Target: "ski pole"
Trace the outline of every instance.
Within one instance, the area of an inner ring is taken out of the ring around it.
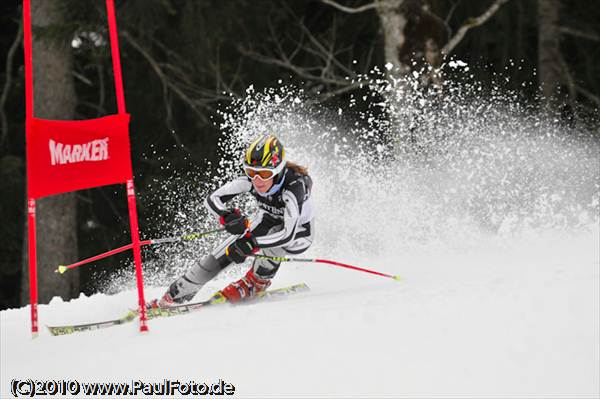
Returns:
[[[271,260],[279,262],[304,262],[319,263],[323,263],[355,270],[393,279],[398,281],[402,278],[398,275],[391,275],[363,268],[342,263],[329,260],[321,259],[298,258],[275,257],[263,255],[251,255],[252,257]]]
[[[226,230],[223,228],[202,232],[189,234],[181,236],[152,239],[140,241],[140,246],[153,245],[158,244],[173,243],[183,241],[191,241],[215,233]],[[134,244],[128,244],[123,246],[91,257],[69,265],[59,265],[55,272],[62,274],[69,270],[110,256],[131,249]]]

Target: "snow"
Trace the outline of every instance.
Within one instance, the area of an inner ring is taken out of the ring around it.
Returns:
[[[398,281],[322,264],[286,263],[278,273],[272,288],[305,282],[312,288],[309,292],[249,305],[212,307],[187,315],[149,321],[150,333],[140,334],[136,323],[90,332],[52,338],[44,327],[35,341],[29,335],[29,307],[0,311],[0,398],[9,397],[12,379],[62,379],[94,382],[161,381],[166,378],[211,383],[221,379],[234,385],[236,397],[539,397],[600,397],[600,309],[599,146],[585,130],[561,125],[501,92],[479,96],[480,85],[462,86],[449,81],[445,98],[425,96],[407,81],[375,79],[364,84],[380,94],[366,99],[351,98],[342,115],[307,103],[301,91],[283,86],[258,92],[250,85],[247,95],[222,112],[220,161],[213,172],[218,185],[238,174],[241,150],[255,132],[276,132],[289,151],[288,158],[309,166],[315,181],[313,194],[317,207],[315,243],[303,257],[324,258],[403,277]],[[106,292],[65,302],[58,298],[39,306],[40,326],[90,322],[118,318],[137,302],[132,269],[99,287]],[[214,228],[214,219],[209,218],[201,202],[213,187],[198,183],[206,180],[206,170],[164,183],[158,199],[145,199],[148,209],[171,204],[166,213],[148,216],[148,220],[170,236]],[[181,246],[164,246],[145,259],[146,297],[159,297],[172,277],[182,274],[201,255],[217,244],[222,237],[211,237]],[[246,271],[240,267],[222,273],[194,298],[200,301]],[[234,204],[250,215],[255,203],[242,201]],[[363,110],[358,121],[352,106]],[[406,136],[418,124],[418,135]],[[388,144],[382,137],[398,138]],[[455,60],[454,68],[467,65]]]
[[[454,68],[462,67],[466,67],[467,65],[464,61],[458,60],[455,61],[453,60],[448,63],[449,67]]]
[[[402,275],[400,282],[325,265],[311,264],[287,264],[278,274],[274,288],[303,281],[311,287],[310,292],[257,304],[215,307],[187,315],[150,321],[150,333],[140,334],[136,322],[93,332],[53,337],[43,328],[38,339],[32,340],[29,333],[29,307],[1,311],[1,397],[11,396],[8,390],[11,379],[73,379],[92,382],[161,381],[165,378],[212,382],[220,378],[235,385],[238,397],[420,397],[443,396],[478,397],[597,397],[599,393],[599,268],[598,229],[578,234],[553,234],[512,242],[495,242],[460,254],[452,251],[390,255],[375,259],[351,257],[343,261]],[[49,305],[40,305],[40,325],[95,321],[122,315],[127,305],[135,304],[136,292],[130,291],[111,296],[99,294],[66,302],[55,298]],[[225,281],[214,281],[195,298],[200,300]],[[148,289],[148,297],[161,294],[161,288]]]

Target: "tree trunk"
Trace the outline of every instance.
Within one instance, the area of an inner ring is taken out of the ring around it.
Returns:
[[[549,106],[553,106],[557,103],[560,86],[562,79],[562,55],[560,49],[560,33],[559,28],[560,0],[538,0],[538,74],[544,103]]]
[[[390,65],[394,68],[388,71],[388,75],[394,77],[400,75],[404,75],[410,72],[410,66],[402,62],[400,56],[403,50],[406,40],[404,32],[407,23],[407,19],[402,9],[403,0],[396,0],[392,1],[386,0],[377,0],[381,5],[376,9],[379,17],[384,40],[384,56],[386,65]]]
[[[448,39],[448,33],[444,21],[431,12],[426,3],[420,0],[380,0],[377,9],[384,40],[384,56],[386,64],[390,64],[395,67],[391,76],[401,76],[416,70],[422,73],[422,82],[424,86],[440,84],[439,76],[435,76],[435,72],[428,70],[441,67],[441,49]]]
[[[59,26],[66,22],[58,0],[31,0],[34,35],[32,40],[35,116],[48,119],[73,119],[76,101],[72,71],[73,67],[71,46],[69,40],[60,41],[54,37],[36,35],[35,28]],[[58,265],[77,260],[77,235],[76,198],[73,192],[41,199],[37,201],[37,247],[39,303],[47,303],[53,296],[60,296],[64,299],[70,299],[79,293],[79,274],[75,269],[64,276],[53,272]],[[21,303],[25,304],[29,302],[28,244],[26,227],[24,245]]]

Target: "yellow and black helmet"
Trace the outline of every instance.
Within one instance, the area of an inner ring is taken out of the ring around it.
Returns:
[[[285,167],[285,152],[283,144],[273,135],[265,134],[252,141],[245,153],[244,160],[244,167],[258,170],[261,169],[268,169],[272,171],[273,175],[279,174]]]

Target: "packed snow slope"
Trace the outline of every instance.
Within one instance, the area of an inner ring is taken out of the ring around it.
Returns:
[[[11,379],[73,379],[93,382],[160,381],[164,378],[212,382],[221,378],[235,385],[237,397],[432,397],[437,396],[482,397],[598,397],[599,339],[598,231],[577,237],[556,236],[524,240],[512,245],[494,245],[463,253],[410,254],[397,252],[376,260],[351,256],[344,260],[403,275],[403,281],[398,282],[315,265],[285,265],[277,277],[276,286],[305,281],[313,290],[280,300],[234,307],[214,307],[192,314],[150,321],[150,333],[140,334],[135,323],[92,332],[52,338],[45,329],[37,340],[31,340],[28,330],[28,307],[1,312],[2,364],[1,398],[8,397]],[[67,302],[56,300],[40,307],[41,324],[80,323],[118,316],[135,303],[136,292],[130,291],[110,296],[100,294]],[[160,289],[151,289],[148,295],[159,295]]]
[[[197,186],[207,171],[199,171],[197,176],[176,176],[168,182],[154,182],[158,199],[146,198],[147,204],[161,210],[151,218],[169,235],[202,230],[215,224],[201,207],[206,192],[239,172],[240,150],[256,132],[276,132],[286,145],[289,159],[308,165],[315,182],[313,194],[318,208],[315,243],[303,257],[326,258],[402,276],[401,282],[322,264],[283,263],[272,288],[303,282],[310,286],[310,292],[239,306],[214,306],[195,313],[150,321],[150,333],[140,334],[136,323],[53,338],[43,327],[39,339],[29,337],[29,307],[0,311],[1,331],[0,396],[9,398],[12,379],[64,379],[93,382],[161,381],[166,378],[211,383],[221,379],[233,384],[238,397],[598,397],[600,393],[600,234],[598,223],[600,165],[598,144],[584,127],[562,125],[555,118],[527,110],[513,95],[483,94],[477,87],[455,86],[444,99],[410,91],[411,83],[372,79],[365,84],[372,91],[334,112],[309,104],[298,90],[282,87],[248,95],[223,113],[222,162],[208,171],[216,178],[208,185]],[[98,281],[100,293],[65,302],[58,298],[39,308],[40,326],[90,322],[119,317],[137,302],[132,267],[120,276]],[[159,248],[145,254],[146,297],[161,296],[169,282],[218,242],[222,236],[180,246]],[[245,272],[248,265],[227,269],[195,296],[199,301]],[[234,203],[252,215],[253,201],[241,200]]]

